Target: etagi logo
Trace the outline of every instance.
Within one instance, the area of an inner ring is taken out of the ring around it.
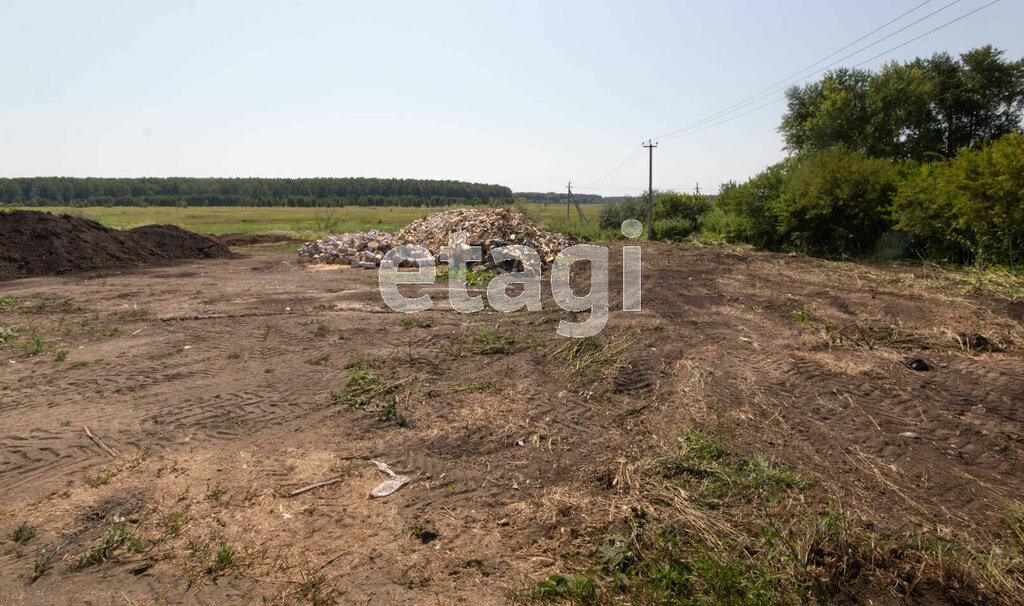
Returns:
[[[550,272],[550,283],[553,299],[563,310],[576,312],[591,311],[589,318],[582,322],[559,321],[556,333],[564,337],[581,338],[597,335],[605,326],[609,316],[608,291],[609,267],[609,250],[602,246],[581,244],[565,248],[555,259]],[[517,270],[495,276],[486,287],[487,300],[495,310],[506,313],[522,310],[541,311],[542,262],[534,248],[522,245],[510,245],[490,250],[495,263],[510,262]],[[385,303],[393,310],[403,313],[413,313],[432,309],[433,302],[428,295],[411,298],[399,294],[399,284],[434,284],[436,274],[433,257],[425,247],[418,245],[401,245],[388,251],[379,267],[379,290]],[[447,247],[443,252],[448,258],[448,298],[453,308],[460,313],[472,313],[484,309],[483,297],[469,295],[466,284],[458,278],[465,274],[469,262],[482,262],[482,249],[478,246],[467,246],[463,231],[453,239],[459,244]],[[641,311],[641,246],[624,246],[622,250],[622,311]],[[569,284],[572,264],[583,261],[590,262],[590,292],[581,296],[575,294]],[[626,220],[620,228],[627,238],[636,239],[644,232],[640,221]],[[398,266],[406,261],[415,262],[418,270],[398,272]],[[521,284],[522,290],[518,295],[508,296],[507,288]]]

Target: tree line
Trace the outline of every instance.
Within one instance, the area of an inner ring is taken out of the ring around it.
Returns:
[[[779,128],[790,156],[742,183],[726,182],[715,199],[665,193],[656,198],[654,227],[658,237],[676,239],[698,233],[702,237],[833,257],[916,258],[963,264],[1024,265],[1024,136],[1020,132],[1024,105],[1024,60],[1006,61],[1003,51],[986,46],[952,58],[945,52],[903,63],[888,63],[877,72],[843,69],[828,71],[820,81],[787,91],[788,106]],[[639,199],[604,208],[601,227],[612,228],[624,218],[645,216]]]
[[[372,206],[425,206],[474,205],[512,202],[513,197],[511,189],[505,186],[443,180],[356,178],[104,178],[31,177],[29,178],[0,178],[0,204],[11,206]]]

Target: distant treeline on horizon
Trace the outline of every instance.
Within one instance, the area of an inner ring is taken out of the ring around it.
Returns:
[[[447,180],[352,178],[108,178],[27,177],[23,178],[0,178],[0,205],[11,206],[286,206],[300,207],[323,206],[430,206],[508,204],[514,201],[514,193],[506,186]]]

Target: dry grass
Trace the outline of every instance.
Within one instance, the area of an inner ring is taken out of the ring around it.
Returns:
[[[809,482],[760,456],[734,456],[715,435],[692,429],[684,431],[674,452],[643,462],[621,465],[614,482],[634,504],[630,516],[609,527],[575,575],[555,575],[535,585],[528,598],[578,603],[773,604],[829,603],[841,596],[870,589],[889,593],[880,599],[912,599],[927,594],[953,602],[1014,603],[1015,596],[1024,595],[1020,546],[1024,540],[1024,508],[1011,508],[1008,520],[1019,547],[976,550],[929,535],[897,535],[872,522],[854,516],[835,503],[814,503],[804,491]]]

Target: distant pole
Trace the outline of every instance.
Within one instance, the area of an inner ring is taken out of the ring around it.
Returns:
[[[698,197],[699,196],[701,195],[700,191],[699,182],[697,182],[696,185],[695,189],[695,193]]]
[[[568,194],[566,210],[566,219],[568,225],[570,218],[571,196],[571,179],[567,185]]]
[[[653,228],[653,149],[658,146],[649,139],[647,143],[642,145],[649,150],[649,179],[647,219],[648,235],[648,240],[653,240],[654,233]]]

